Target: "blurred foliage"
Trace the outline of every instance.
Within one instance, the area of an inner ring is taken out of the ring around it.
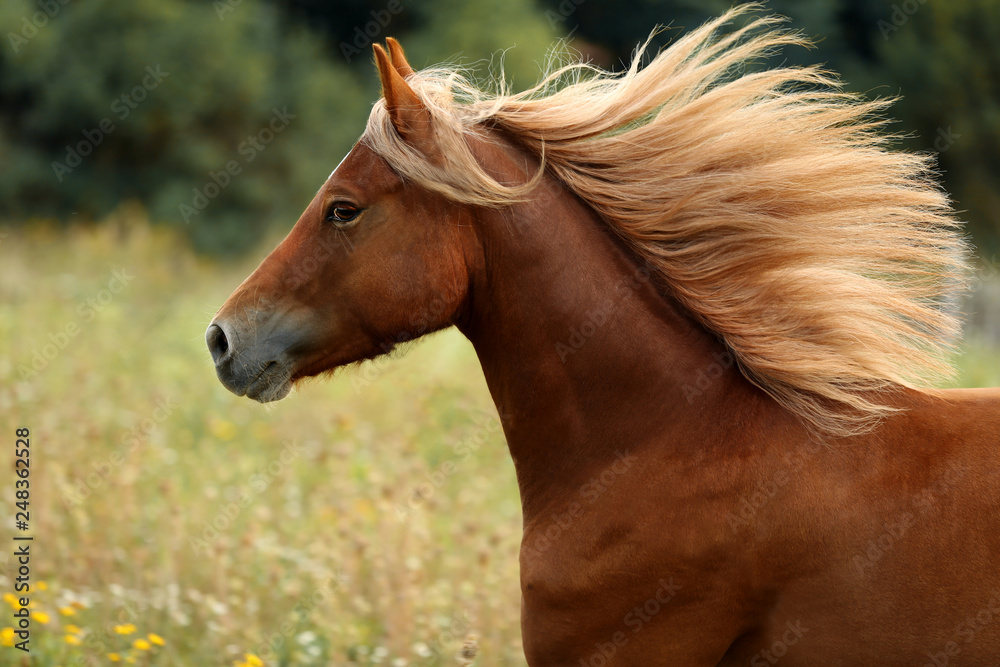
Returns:
[[[211,4],[177,0],[90,0],[61,6],[57,14],[13,55],[9,37],[0,61],[0,154],[3,160],[0,196],[5,205],[4,217],[70,216],[99,217],[127,199],[141,199],[156,219],[185,224],[198,247],[217,252],[236,252],[256,241],[267,222],[293,208],[301,208],[361,130],[356,122],[369,103],[351,75],[327,59],[319,39],[284,20],[271,5],[245,0],[224,15]],[[23,16],[31,16],[34,6],[26,0],[5,0],[0,9],[0,26],[20,34]],[[275,110],[288,117],[287,126],[265,143]],[[234,160],[240,172],[223,187],[225,166]],[[185,216],[182,204],[197,211]],[[81,156],[75,167],[72,150]],[[161,73],[152,78],[147,68]]]
[[[896,108],[904,129],[915,132],[920,147],[938,152],[945,183],[965,217],[972,225],[972,231],[984,254],[1000,252],[1000,49],[1000,4],[994,0],[951,0],[945,3],[928,3],[911,15],[903,13],[905,22],[899,23],[899,11],[886,12],[887,20],[896,30],[886,29],[886,40],[879,34],[876,44],[879,66],[863,79],[868,85],[889,84],[897,87],[902,98]]]
[[[40,217],[98,219],[127,199],[139,200],[155,220],[183,226],[200,250],[233,254],[255,243],[269,226],[287,228],[321,182],[359,134],[379,86],[371,68],[370,44],[391,34],[401,38],[414,65],[420,68],[443,61],[477,65],[476,74],[484,79],[499,73],[498,58],[517,89],[534,83],[552,45],[563,36],[586,57],[606,67],[619,68],[656,25],[669,26],[653,39],[656,46],[666,45],[679,34],[728,9],[732,0],[637,0],[626,5],[608,0],[263,0],[3,0],[0,13],[0,217],[25,221]],[[843,75],[850,89],[873,95],[900,95],[894,129],[909,136],[905,148],[937,152],[945,182],[986,256],[1000,250],[1000,90],[1000,5],[994,0],[770,0],[765,8],[789,16],[790,25],[816,41],[816,49],[786,49],[774,63],[823,64]],[[267,129],[277,108],[295,116],[261,151],[249,140]],[[142,90],[149,66],[170,73],[152,89]],[[77,167],[66,167],[89,144]],[[105,119],[114,130],[101,131]]]
[[[491,61],[499,54],[503,56],[504,72],[516,87],[527,88],[536,82],[546,57],[554,42],[564,35],[559,27],[546,18],[534,0],[427,0],[417,3],[412,0],[340,0],[333,2],[318,0],[273,0],[292,16],[301,19],[324,35],[331,57],[339,57],[352,66],[363,80],[375,82],[371,69],[370,43],[390,35],[403,39],[409,61],[418,69],[445,62],[463,64]],[[499,68],[493,67],[492,74],[499,74]],[[479,75],[489,75],[486,67]]]

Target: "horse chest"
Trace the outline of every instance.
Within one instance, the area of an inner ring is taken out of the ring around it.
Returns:
[[[629,511],[611,512],[569,504],[527,522],[521,553],[522,625],[530,665],[598,665],[616,655],[614,664],[650,665],[649,656],[659,654],[667,646],[693,651],[691,665],[719,660],[741,623],[742,604],[729,604],[740,597],[741,577],[719,577],[716,570],[733,568],[728,555],[738,551],[711,538],[697,537],[706,534],[704,519],[697,511],[687,519],[679,512],[652,512],[636,506],[634,496],[624,487],[616,493],[607,492],[599,507],[615,506],[616,496],[633,501]]]

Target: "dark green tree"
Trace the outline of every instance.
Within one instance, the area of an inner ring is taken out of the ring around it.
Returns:
[[[55,15],[34,31],[24,28],[39,7],[24,0],[5,1],[0,9],[0,25],[6,42],[0,56],[0,215],[7,219],[49,216],[65,219],[98,219],[126,199],[141,200],[155,219],[184,226],[199,247],[216,252],[237,252],[256,242],[269,222],[298,213],[357,136],[369,102],[349,72],[326,58],[319,40],[284,19],[271,5],[252,0],[194,4],[185,0],[97,0],[59,5]]]
[[[1000,250],[1000,50],[1000,4],[989,0],[950,0],[944,3],[909,0],[905,2],[885,2],[872,38],[878,66],[866,72],[868,85],[887,84],[888,93],[902,95],[895,108],[902,130],[914,134],[909,146],[935,152],[946,183],[984,255],[990,256]]]

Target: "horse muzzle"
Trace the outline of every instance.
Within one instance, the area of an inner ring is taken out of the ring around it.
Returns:
[[[218,379],[229,390],[238,396],[245,396],[262,403],[280,400],[291,391],[293,363],[288,351],[293,343],[289,336],[274,331],[269,337],[256,330],[249,330],[225,319],[217,319],[210,324],[206,332],[206,342],[212,357]],[[252,341],[247,345],[240,341]]]

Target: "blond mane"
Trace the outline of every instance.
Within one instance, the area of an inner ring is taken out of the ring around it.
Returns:
[[[965,283],[967,250],[947,198],[935,182],[929,156],[891,150],[881,116],[891,100],[867,100],[842,91],[836,77],[815,67],[786,67],[749,72],[746,66],[786,45],[805,44],[802,38],[777,27],[778,18],[758,18],[728,33],[722,28],[749,9],[744,5],[686,35],[641,67],[642,47],[627,71],[614,75],[580,63],[558,68],[525,93],[482,92],[454,69],[436,68],[410,75],[407,81],[431,111],[441,160],[431,161],[399,138],[381,101],[374,106],[364,139],[404,177],[462,203],[500,207],[528,198],[543,173],[524,184],[497,183],[477,162],[464,136],[485,134],[485,125],[501,128],[543,161],[544,169],[601,214],[609,227],[655,268],[661,282],[690,313],[729,347],[745,376],[813,428],[836,437],[863,432],[894,411],[883,389],[926,387],[953,374],[948,358],[961,332],[954,302]]]

